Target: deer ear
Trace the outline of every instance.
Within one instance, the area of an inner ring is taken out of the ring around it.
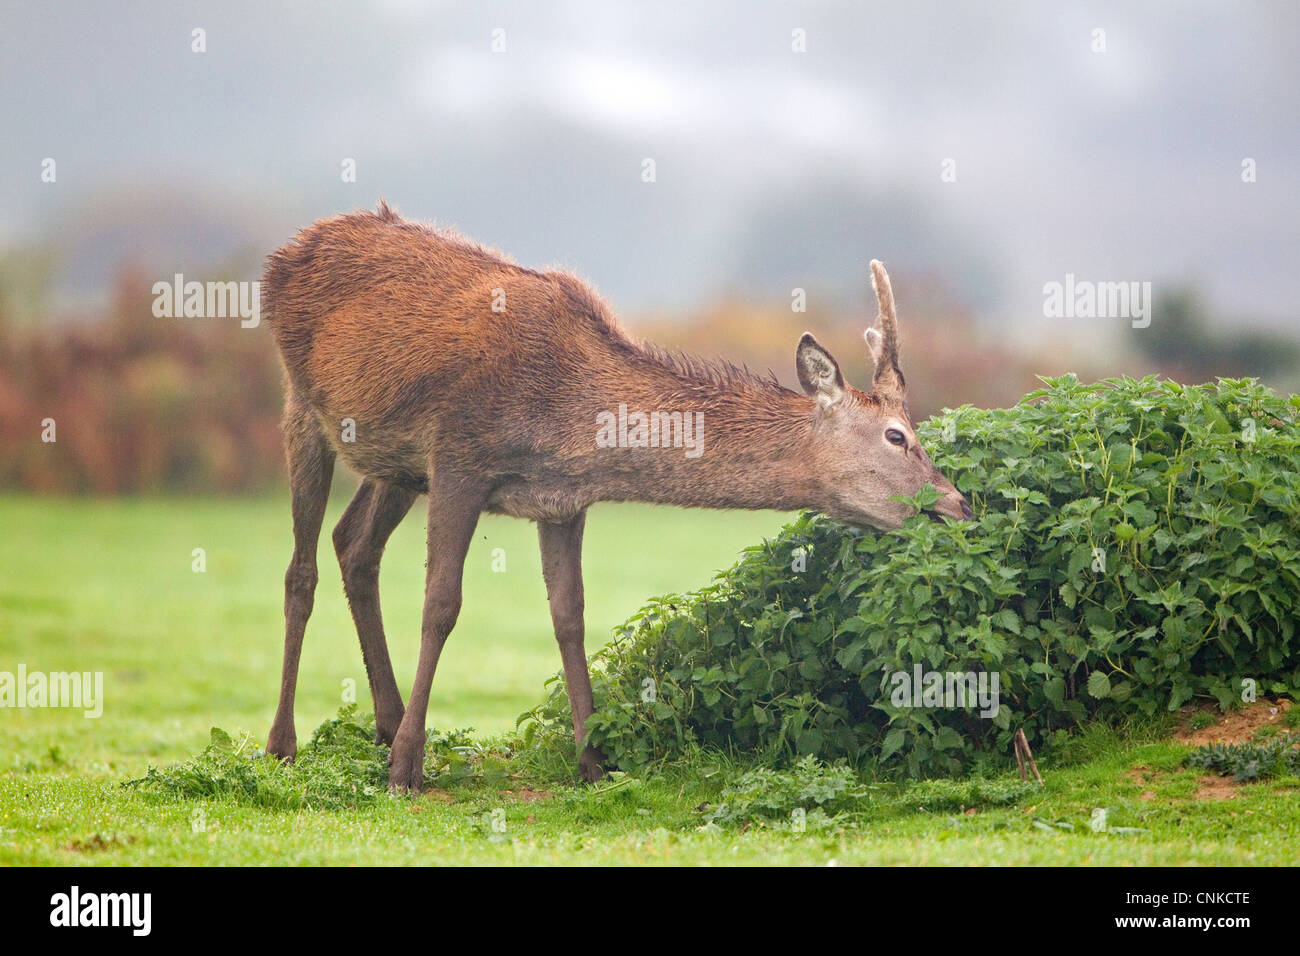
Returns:
[[[828,408],[838,403],[843,398],[844,380],[837,362],[816,340],[810,333],[805,332],[799,342],[796,354],[796,365],[799,381],[806,394],[816,397],[823,408]]]

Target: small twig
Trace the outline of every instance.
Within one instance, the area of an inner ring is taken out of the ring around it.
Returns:
[[[1020,774],[1022,780],[1027,780],[1026,763],[1039,784],[1043,784],[1043,779],[1039,771],[1023,730],[1022,728],[1017,730],[1013,739],[1015,752]]]

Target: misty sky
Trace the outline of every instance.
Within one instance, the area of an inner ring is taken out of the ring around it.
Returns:
[[[565,264],[590,279],[618,310],[680,309],[728,292],[780,299],[796,284],[842,297],[866,297],[865,261],[874,255],[1001,325],[1041,317],[1044,283],[1065,277],[1169,283],[1196,283],[1220,316],[1294,328],[1300,280],[1300,7],[1290,3],[633,3],[425,3],[380,0],[356,5],[260,2],[4,3],[0,55],[4,142],[0,158],[0,244],[11,249],[48,241],[67,249],[60,284],[83,291],[104,286],[122,259],[140,262],[163,275],[233,261],[252,263],[312,219],[387,199],[405,215],[454,226],[529,265]],[[57,183],[40,182],[43,158],[57,160]],[[343,159],[356,159],[357,183],[341,182]],[[193,28],[206,30],[206,53],[191,52]],[[1255,160],[1257,182],[1242,183],[1242,159]],[[793,29],[806,30],[806,53],[791,51]],[[643,159],[655,160],[656,182],[642,182]],[[1105,30],[1105,53],[1092,52],[1094,28]],[[941,181],[944,160],[955,161],[956,182]],[[504,30],[505,52],[492,51],[495,29]]]

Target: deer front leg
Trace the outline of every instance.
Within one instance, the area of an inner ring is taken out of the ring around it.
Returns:
[[[459,485],[431,467],[427,547],[428,557],[420,655],[412,692],[391,748],[389,786],[391,790],[417,792],[422,788],[425,741],[425,723],[431,685],[442,648],[455,624],[461,604],[463,565],[485,497],[485,492]]]
[[[542,565],[555,634],[560,650],[571,709],[576,743],[583,746],[579,759],[580,773],[585,780],[594,782],[604,776],[603,755],[586,742],[586,722],[595,709],[584,645],[584,596],[581,563],[581,550],[586,511],[563,523],[538,522]]]

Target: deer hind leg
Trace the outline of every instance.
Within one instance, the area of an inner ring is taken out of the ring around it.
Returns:
[[[543,574],[546,585],[555,635],[559,646],[571,708],[576,744],[583,746],[579,759],[580,773],[585,780],[594,782],[604,776],[603,755],[586,742],[586,721],[595,710],[585,650],[584,595],[581,562],[581,553],[585,516],[584,511],[565,523],[538,522]]]
[[[457,619],[461,603],[464,561],[482,508],[486,500],[487,489],[465,485],[430,467],[426,586],[419,660],[411,694],[391,749],[389,786],[391,790],[417,792],[422,788],[425,744],[425,723],[431,686],[441,651]]]
[[[377,742],[392,744],[403,716],[403,703],[396,683],[384,633],[379,596],[379,573],[382,556],[388,538],[410,509],[418,493],[381,480],[366,478],[333,531],[333,541],[341,568],[345,590],[359,638],[375,711]]]
[[[268,740],[267,752],[291,760],[296,754],[296,738],[294,722],[294,700],[299,661],[306,624],[313,608],[315,587],[318,579],[316,555],[318,540],[333,472],[335,455],[315,418],[305,404],[291,393],[287,403],[283,426],[291,488],[294,540],[294,552],[285,577],[285,642],[279,702]]]

